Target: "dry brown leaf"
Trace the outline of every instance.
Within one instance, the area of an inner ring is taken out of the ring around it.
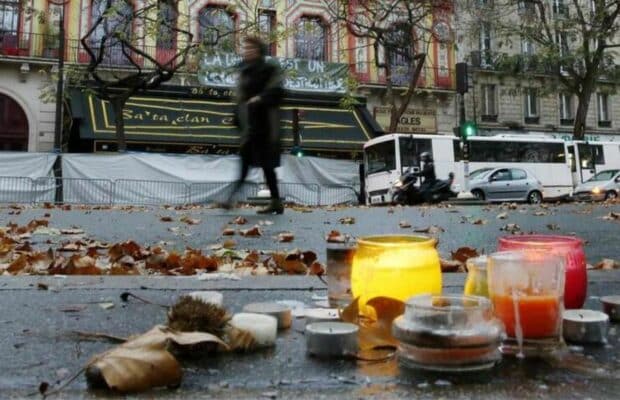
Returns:
[[[399,223],[400,228],[404,229],[409,228],[411,228],[411,224],[407,221],[403,220],[402,219]]]
[[[457,251],[451,252],[451,258],[464,264],[470,258],[476,257],[479,256],[479,252],[474,248],[469,247],[465,246],[466,247],[461,247],[456,250]]]
[[[444,272],[459,272],[464,269],[464,264],[459,261],[455,260],[448,260],[441,258],[440,261],[441,271]]]
[[[612,212],[610,212],[610,213],[602,217],[602,219],[607,220],[620,220],[620,213]]]
[[[339,222],[342,224],[355,224],[355,218],[353,217],[343,217],[339,219]]]
[[[231,236],[235,235],[235,230],[231,228],[225,228],[222,233],[223,236]]]
[[[486,220],[482,219],[478,218],[480,219],[475,219],[470,222],[474,225],[484,225],[488,222]]]
[[[278,241],[284,243],[292,242],[293,241],[295,237],[293,233],[289,232],[283,232],[278,235]]]
[[[230,239],[226,240],[225,240],[223,244],[222,243],[223,248],[228,249],[233,249],[236,247],[236,243],[234,240]]]
[[[339,310],[340,319],[344,322],[352,323],[357,325],[359,322],[359,297],[356,297],[352,302],[343,309]]]
[[[242,236],[247,237],[258,237],[262,235],[262,234],[258,225],[255,225],[255,226],[249,229],[241,230],[240,233]]]
[[[593,267],[594,269],[611,270],[616,269],[620,269],[620,262],[617,261],[612,259],[603,259]]]
[[[97,378],[102,378],[103,382],[108,388],[122,393],[139,392],[155,387],[164,386],[179,386],[182,375],[181,366],[173,355],[167,350],[172,342],[182,347],[208,343],[215,343],[222,349],[228,349],[228,345],[214,335],[200,332],[175,332],[163,326],[156,326],[151,330],[91,359],[87,367],[86,375],[90,384],[100,383]]]
[[[70,228],[68,229],[60,229],[60,233],[66,235],[79,235],[84,234],[84,231],[82,229],[78,228]]]
[[[535,216],[547,216],[548,214],[547,212],[543,211],[537,211],[532,214]]]
[[[174,219],[170,216],[161,216],[160,219],[161,222],[172,222],[173,220]]]
[[[232,223],[239,225],[243,225],[247,223],[248,222],[246,218],[241,216],[237,216],[233,221]]]
[[[498,214],[496,218],[499,219],[506,219],[508,215],[509,214],[505,212],[501,212],[503,213]]]
[[[325,273],[325,268],[319,261],[315,261],[310,265],[309,269],[309,273],[310,275],[323,276]]]
[[[510,233],[514,233],[522,231],[521,230],[520,226],[518,224],[510,223],[511,224],[507,224],[500,228],[501,231],[505,231]]]
[[[332,243],[344,243],[346,240],[345,236],[343,236],[340,232],[336,230],[331,230],[326,237],[326,241]]]
[[[185,223],[189,225],[196,225],[200,223],[202,221],[199,219],[189,217],[191,216],[185,215],[180,218],[180,221]]]
[[[557,231],[561,229],[560,228],[558,224],[547,224],[546,226],[549,230],[553,231]]]

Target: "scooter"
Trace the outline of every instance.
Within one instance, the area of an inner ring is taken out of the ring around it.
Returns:
[[[454,179],[454,174],[450,172],[448,180],[438,180],[430,187],[421,186],[416,186],[418,179],[418,174],[410,168],[403,173],[399,179],[394,182],[391,189],[391,196],[393,204],[410,205],[425,203],[437,203],[456,196],[457,194],[451,190]]]

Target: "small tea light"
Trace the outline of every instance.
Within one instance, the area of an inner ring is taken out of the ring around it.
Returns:
[[[306,324],[309,324],[319,322],[336,322],[340,320],[340,317],[338,309],[332,308],[313,308],[305,310]]]
[[[605,296],[600,298],[600,303],[601,301],[603,307],[603,311],[607,314],[612,322],[620,322],[620,295],[614,295],[612,296]]]
[[[291,308],[286,305],[274,302],[260,302],[258,303],[250,303],[243,307],[243,311],[247,313],[252,313],[268,315],[276,318],[278,323],[278,329],[285,329],[290,328],[292,321],[292,315]]]
[[[307,353],[314,356],[327,358],[334,357],[342,357],[356,354],[359,348],[358,339],[358,334],[359,328],[355,324],[340,322],[316,322],[306,326],[305,332],[307,348]]]
[[[196,291],[186,294],[194,299],[199,300],[205,303],[210,304],[216,305],[221,307],[223,304],[223,295],[221,292],[213,291]]]
[[[599,311],[580,309],[578,310],[566,310],[563,314],[563,335],[565,340],[577,343],[607,343],[607,333],[609,321],[608,315]]]
[[[253,337],[256,342],[258,347],[270,347],[275,345],[277,333],[277,319],[272,316],[262,314],[246,313],[238,313],[233,316],[230,322],[230,325],[238,329],[249,332]]]

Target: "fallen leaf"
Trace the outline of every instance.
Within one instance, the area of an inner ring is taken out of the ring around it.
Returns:
[[[343,217],[339,219],[339,222],[342,224],[355,224],[355,218],[353,217]]]
[[[447,273],[464,271],[464,264],[461,262],[457,260],[448,260],[441,258],[440,261],[441,271]]]
[[[223,236],[231,236],[235,235],[235,230],[231,228],[225,228],[222,233]]]
[[[399,222],[400,229],[401,228],[405,229],[407,228],[411,228],[411,224],[408,222],[404,220],[403,220]]]
[[[543,211],[538,211],[533,213],[534,216],[547,216],[548,214],[547,212]]]
[[[309,269],[309,273],[310,275],[323,276],[325,273],[325,268],[319,261],[315,261],[310,265]]]
[[[508,213],[504,212],[499,214],[498,214],[496,218],[499,219],[506,219],[508,215]]]
[[[243,225],[247,223],[247,219],[245,217],[239,216],[233,220],[233,223],[239,225]]]
[[[488,222],[486,220],[482,219],[476,219],[470,222],[474,225],[484,225]]]
[[[604,259],[598,263],[594,266],[594,269],[611,270],[616,269],[620,269],[620,262],[617,261],[612,259]]]
[[[554,231],[560,230],[560,229],[559,225],[555,224],[547,224],[546,226],[549,230]]]
[[[42,290],[48,290],[48,288],[49,288],[47,284],[42,283],[38,282],[40,283],[37,283],[37,289]]]
[[[222,246],[223,246],[224,249],[233,249],[236,247],[236,243],[234,240],[230,239],[226,240],[225,240]]]
[[[185,215],[180,218],[180,221],[185,223],[189,225],[196,225],[200,223],[202,221],[199,219],[192,218],[186,215]]]
[[[457,251],[451,252],[451,257],[452,259],[464,264],[470,258],[476,257],[479,256],[479,252],[474,248],[468,247],[464,246],[466,247],[461,247],[456,250]]]
[[[173,220],[174,219],[170,216],[162,216],[161,218],[160,216],[160,221],[163,222],[172,222]]]
[[[445,230],[441,227],[435,225],[431,225],[431,226],[419,228],[414,228],[413,231],[417,233],[422,233],[435,234],[445,232]]]
[[[602,219],[607,220],[620,220],[620,213],[612,212],[610,212],[610,213],[602,217]]]
[[[326,237],[326,241],[332,243],[343,243],[347,240],[346,239],[340,232],[336,230],[331,230]]]
[[[241,235],[245,237],[257,237],[262,235],[262,234],[258,225],[256,225],[252,228],[239,231]]]
[[[115,304],[111,302],[105,302],[103,303],[99,303],[99,305],[102,309],[107,310],[111,309],[115,307]]]
[[[356,297],[352,302],[343,309],[339,310],[340,319],[344,322],[352,323],[357,325],[359,321],[359,297]]]
[[[60,233],[64,235],[77,235],[84,234],[84,232],[82,229],[76,228],[71,228],[69,229],[60,229]]]
[[[521,230],[520,226],[516,224],[512,223],[508,224],[507,224],[500,228],[501,231],[505,231],[510,233],[514,233],[522,231]]]
[[[227,344],[215,336],[207,333],[197,332],[175,332],[163,326],[156,326],[151,330],[91,359],[86,369],[86,375],[89,385],[96,387],[102,385],[109,389],[123,393],[138,392],[154,387],[165,386],[174,387],[180,384],[182,375],[181,366],[173,355],[167,350],[170,343],[175,343],[181,347],[207,343],[212,343],[223,349],[228,349]]]
[[[294,239],[294,234],[290,232],[283,232],[278,235],[278,241],[284,243],[292,242]]]

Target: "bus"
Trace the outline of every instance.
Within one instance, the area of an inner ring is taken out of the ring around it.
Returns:
[[[559,198],[572,195],[573,187],[587,180],[598,170],[613,168],[620,168],[620,144],[612,142],[567,142],[563,140],[533,135],[497,135],[469,137],[469,171],[473,172],[482,168],[511,167],[519,166],[529,171],[540,180],[544,187],[546,198]],[[442,135],[390,134],[372,139],[364,145],[365,187],[367,204],[391,203],[390,187],[407,168],[420,169],[419,155],[427,150],[434,156],[437,179],[447,179],[449,172],[455,173],[455,183],[452,190],[460,191],[465,189],[465,165],[463,161],[460,139],[454,136]]]

